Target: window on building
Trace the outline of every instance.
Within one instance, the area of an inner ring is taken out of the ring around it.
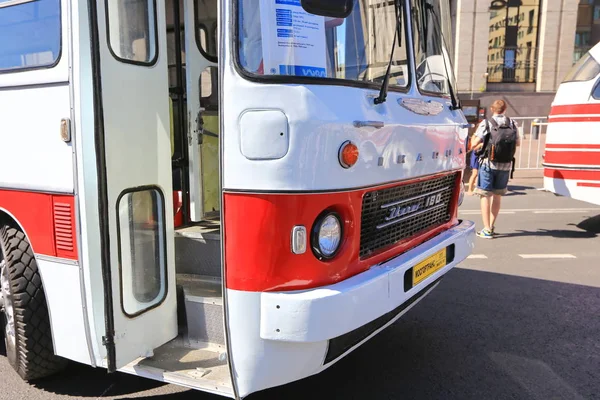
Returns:
[[[577,20],[573,58],[573,64],[577,63],[591,48],[596,43],[600,40],[600,12],[600,2],[592,0],[580,0],[578,8]]]
[[[488,71],[493,71],[488,74],[488,83],[531,83],[535,81],[535,74],[537,63],[537,47],[540,0],[507,0],[505,8],[493,10],[490,14],[490,26],[498,26],[499,28],[490,34],[490,45],[488,49],[488,54],[496,54],[496,58],[491,58],[488,62]]]
[[[61,52],[61,33],[60,0],[41,0],[33,2],[18,3],[0,8],[0,71],[15,71],[19,70],[53,66],[57,63]]]

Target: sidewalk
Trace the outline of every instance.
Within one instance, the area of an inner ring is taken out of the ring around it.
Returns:
[[[509,182],[509,186],[513,185],[520,183],[526,183],[532,186],[539,187],[539,188],[543,187],[543,169],[523,169],[521,170],[515,170],[513,178]],[[467,185],[471,174],[471,169],[467,168],[464,173],[463,182]]]
[[[524,169],[520,170],[515,170],[514,175],[514,180],[529,179],[534,179],[543,180],[543,173],[544,173],[543,169]]]

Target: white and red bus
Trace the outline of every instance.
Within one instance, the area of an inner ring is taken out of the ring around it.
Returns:
[[[473,222],[459,220],[457,210],[463,196],[462,175],[467,124],[453,92],[452,68],[444,36],[449,37],[449,6],[447,0],[0,0],[0,256],[3,329],[9,362],[23,379],[31,381],[60,371],[68,360],[236,398],[313,375],[332,365],[393,322],[436,287],[445,274],[469,255],[473,245]]]
[[[544,185],[545,189],[560,195],[595,204],[600,205],[600,136],[598,132],[600,128],[600,44],[597,44],[574,65],[557,91],[548,121],[547,134],[544,158]]]

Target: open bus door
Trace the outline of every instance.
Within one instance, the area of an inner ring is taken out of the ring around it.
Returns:
[[[187,121],[189,165],[190,199],[190,221],[200,221],[207,217],[218,216],[220,197],[218,189],[219,178],[218,165],[218,137],[219,127],[217,78],[218,80],[217,61],[217,0],[202,1],[192,0],[184,0],[186,65]]]
[[[106,336],[102,339],[106,347],[109,372],[121,368],[138,358],[152,355],[153,350],[177,336],[176,303],[172,201],[171,150],[169,129],[169,108],[167,64],[166,49],[165,4],[161,1],[132,1],[109,0],[105,2],[90,1],[92,30],[92,60],[94,71],[96,146],[98,171],[103,275],[105,288],[105,310]]]

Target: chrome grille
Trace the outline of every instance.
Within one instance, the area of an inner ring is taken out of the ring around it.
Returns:
[[[361,227],[360,257],[364,258],[369,256],[373,253],[436,227],[451,220],[451,202],[456,185],[457,173],[432,179],[369,192],[363,197]]]

